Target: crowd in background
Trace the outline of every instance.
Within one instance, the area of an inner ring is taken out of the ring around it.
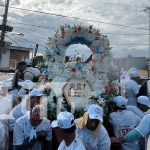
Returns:
[[[47,98],[41,90],[33,87],[33,83],[39,80],[41,73],[37,68],[32,67],[32,60],[27,60],[18,63],[14,76],[12,81],[4,80],[1,85],[0,102],[1,100],[0,113],[0,150],[41,150],[111,150],[148,150],[150,142],[150,100],[147,93],[147,82],[141,79],[137,69],[131,70],[129,78],[124,71],[120,77],[120,95],[114,97],[112,101],[108,105],[108,112],[107,116],[103,112],[103,107],[96,104],[91,104],[84,114],[78,118],[74,118],[74,116],[71,112],[63,111],[57,114],[56,120],[51,120],[47,118],[46,99]]]

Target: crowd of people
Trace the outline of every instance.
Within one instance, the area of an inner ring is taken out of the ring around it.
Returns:
[[[141,80],[138,70],[131,71],[130,76],[124,83],[124,87],[120,86],[121,90],[121,94],[114,97],[112,101],[108,105],[108,115],[104,114],[104,108],[96,104],[91,104],[81,118],[75,118],[73,114],[66,110],[58,113],[55,120],[51,120],[47,116],[47,107],[45,99],[47,98],[41,90],[33,87],[33,82],[37,82],[41,74],[41,73],[37,68],[33,68],[31,59],[25,61],[19,62],[12,81],[4,80],[1,85],[0,101],[2,101],[0,108],[1,108],[0,115],[0,150],[111,150],[146,150],[150,149],[150,100],[146,92],[145,87],[146,83]],[[8,90],[12,87],[12,90]]]

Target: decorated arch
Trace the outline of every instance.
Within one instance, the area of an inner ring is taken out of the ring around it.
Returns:
[[[48,42],[46,51],[45,52],[45,59],[48,65],[48,79],[50,79],[55,82],[68,82],[70,79],[83,80],[83,79],[87,81],[91,90],[91,95],[100,95],[100,94],[105,92],[105,88],[109,81],[108,76],[109,73],[112,69],[112,65],[110,51],[109,41],[107,37],[108,36],[103,35],[98,29],[94,29],[93,26],[89,26],[75,25],[73,26],[67,25],[63,26],[61,26],[52,36],[48,38]],[[65,62],[65,54],[68,47],[73,44],[83,44],[85,45],[91,50],[92,54],[92,58],[89,64],[82,61],[79,58],[75,58],[75,59],[66,63]]]

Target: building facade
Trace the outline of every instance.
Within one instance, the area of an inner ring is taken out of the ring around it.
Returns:
[[[30,52],[34,49],[30,48],[20,47],[14,46],[10,46],[10,47],[5,49],[1,55],[0,68],[2,70],[15,70],[16,68],[17,63],[20,61],[22,61],[26,59],[27,58],[29,58],[30,54]]]

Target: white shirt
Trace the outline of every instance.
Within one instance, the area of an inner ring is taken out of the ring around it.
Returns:
[[[26,114],[27,110],[26,107],[26,103],[29,99],[28,95],[24,95],[24,97],[21,103],[13,108],[10,113],[9,115],[16,120]]]
[[[140,123],[141,119],[136,115],[132,112],[127,110],[123,110],[123,111],[112,112],[110,115],[111,122],[113,126],[114,133],[116,137],[121,137],[123,136],[131,130],[133,129]],[[136,142],[132,142],[134,143],[128,143],[122,144],[122,148],[125,150],[132,150],[134,149],[139,150],[139,144]]]
[[[131,111],[135,114],[141,118],[141,121],[142,119],[145,115],[146,114],[142,111],[136,106],[127,105],[127,107],[126,105],[127,110]]]
[[[4,125],[0,122],[0,150],[5,150],[6,146],[5,148],[6,144],[5,146],[6,142],[5,144],[6,140],[6,136],[5,138],[6,134]],[[7,144],[8,144],[8,143],[7,142]]]
[[[47,131],[47,133],[46,140],[50,141],[52,138],[52,132],[50,122],[48,119],[44,118],[40,124],[35,127],[32,126],[30,122],[29,117],[30,114],[28,113],[22,117],[18,119],[17,120],[14,127],[14,134],[13,141],[13,145],[21,145],[24,141],[26,139],[30,137],[30,133],[34,127],[36,132],[43,131]],[[27,150],[42,150],[42,146],[40,141],[36,141],[34,145],[33,144],[32,148],[28,148]]]
[[[33,68],[32,66],[31,71],[34,76],[40,76],[41,74],[41,73],[38,68]]]
[[[126,90],[125,86],[126,82],[126,79],[122,78],[120,80],[120,86],[121,96],[124,96],[125,98],[126,94]]]
[[[15,121],[14,118],[13,118],[10,116],[5,114],[1,114],[3,115],[0,115],[0,122],[4,125],[5,129],[5,131],[8,135],[8,133],[10,129],[12,125],[13,127],[12,123],[13,125]],[[12,131],[12,130],[11,129],[11,131]]]
[[[106,130],[102,124],[99,131],[99,132],[96,138],[95,136],[94,138],[93,133],[93,132],[85,127],[81,129],[77,127],[77,135],[82,139],[83,143],[85,146],[86,150],[110,150],[110,139]]]
[[[24,115],[22,111],[22,105],[20,104],[16,106],[15,106],[10,113],[10,116],[13,116],[15,120],[16,120]]]
[[[130,105],[137,106],[137,100],[136,96],[139,92],[140,87],[138,83],[136,81],[129,79],[126,83],[126,88],[128,101],[128,105]]]
[[[6,148],[4,150],[8,150],[9,148],[9,127],[12,122],[14,122],[12,118],[9,117],[9,115],[4,114],[0,115],[0,149],[1,150],[3,150],[2,146],[3,147]],[[1,143],[2,140],[4,142]]]
[[[13,122],[12,120],[10,125],[9,123],[10,128],[9,129],[10,131],[14,131],[13,130],[15,123],[16,120],[26,114],[28,110],[27,111],[26,104],[26,103],[29,97],[27,96],[29,95],[24,95],[24,97],[21,103],[13,108],[9,114],[10,118],[13,118]]]
[[[81,139],[80,140],[77,136],[74,141],[68,146],[66,146],[66,144],[64,140],[61,142],[58,148],[58,150],[86,150],[85,147],[82,142]]]
[[[11,95],[7,94],[6,96],[1,96],[0,94],[0,115],[3,114],[9,114],[9,113],[12,109],[12,104],[13,100]]]
[[[10,129],[8,130],[13,131],[15,123],[16,120],[24,115],[23,111],[22,113],[22,107],[20,103],[19,105],[15,106],[12,110],[9,115],[12,119],[13,117],[13,121],[10,125]]]
[[[131,111],[141,118],[141,120],[142,120],[144,116],[150,114],[150,108],[148,111],[144,112],[136,106],[134,106],[128,105],[127,108],[127,110]]]
[[[144,117],[141,122],[135,129],[136,130],[144,137],[147,139],[149,137],[150,133],[150,114],[149,114],[145,116]],[[146,143],[145,145],[147,145]]]
[[[143,112],[142,110],[135,106],[128,105],[127,108],[127,109],[131,111],[141,118],[141,121],[145,115],[150,114],[150,108],[147,112]],[[146,147],[143,145],[146,145],[146,142],[145,144],[143,139],[143,141],[140,140],[140,144],[142,148],[143,150],[144,148],[142,147]],[[146,140],[148,139],[146,138],[144,139]]]
[[[30,71],[32,74],[33,75],[37,77],[37,76],[41,75],[41,73],[38,68],[30,67],[29,66],[26,70]]]
[[[17,96],[18,97],[26,95],[27,91],[23,88],[22,88],[18,91]]]
[[[24,73],[24,80],[29,80],[33,81],[34,75],[32,74],[31,67],[29,67],[25,69],[23,73]]]

